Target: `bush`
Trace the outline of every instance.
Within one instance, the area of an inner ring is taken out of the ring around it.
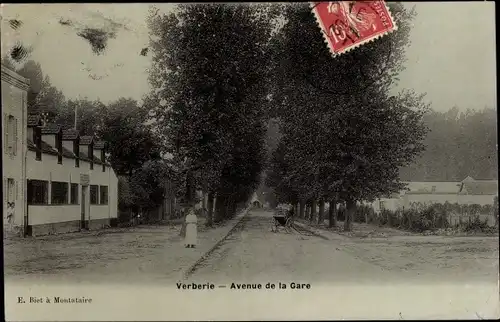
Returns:
[[[397,228],[417,232],[422,232],[431,230],[446,229],[451,227],[448,217],[452,213],[463,215],[470,219],[453,226],[467,232],[488,232],[492,230],[488,225],[488,219],[481,221],[479,214],[498,214],[494,207],[490,205],[483,206],[479,205],[462,205],[446,203],[444,204],[434,204],[430,205],[418,204],[412,204],[412,208],[394,211],[383,209],[380,213],[376,214],[369,207],[363,206],[359,206],[356,212],[355,222],[364,222],[365,218],[365,212],[367,215],[368,223]]]
[[[487,220],[481,221],[479,215],[476,215],[473,220],[467,221],[466,223],[462,224],[462,227],[461,227],[464,232],[482,232],[486,231],[490,228],[487,223]]]
[[[372,219],[374,216],[374,212],[373,208],[367,205],[360,205],[356,207],[356,210],[354,216],[354,222],[361,223],[369,222],[371,217]]]

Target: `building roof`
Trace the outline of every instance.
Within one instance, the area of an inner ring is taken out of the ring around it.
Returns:
[[[111,165],[107,162],[103,162],[98,158],[94,156],[92,156],[92,161],[84,151],[79,153],[80,157],[80,161],[81,160],[88,162],[89,162],[93,161],[94,163],[99,164],[104,164],[108,166],[110,166]],[[57,149],[56,149],[49,144],[44,141],[42,141],[42,153],[44,153],[54,155],[58,155]],[[64,147],[62,147],[62,155],[67,158],[75,159],[77,157],[76,156],[73,152],[69,150]],[[28,150],[35,151],[37,150],[35,145],[33,141],[29,139],[27,139],[27,144]]]
[[[57,124],[47,124],[41,128],[41,133],[44,134],[58,134],[62,129],[61,125]]]
[[[43,153],[45,153],[53,155],[57,155],[58,153],[56,149],[55,149],[50,145],[44,141],[41,141],[42,154]],[[29,150],[36,151],[36,145],[29,139],[27,139],[27,145]]]
[[[93,161],[89,158],[87,153],[80,151],[79,154],[80,159],[88,162],[89,162]]]
[[[453,182],[405,182],[408,193],[435,193],[439,194],[446,193],[444,194],[451,193],[458,193],[460,189],[461,183],[452,181]]]
[[[494,180],[477,180],[475,181],[471,181],[463,182],[460,191],[460,193],[472,195],[498,195],[498,181]]]
[[[92,156],[92,160],[89,157],[87,153],[80,151],[80,159],[84,160],[88,162],[94,161],[93,162],[97,164],[101,164],[110,165],[109,163],[101,161],[101,160],[94,155]]]
[[[95,156],[93,156],[93,159],[94,163],[101,164],[107,164],[104,162],[100,160],[102,159],[100,159]]]
[[[93,140],[93,136],[80,136],[80,145],[87,145],[91,144]]]
[[[94,149],[104,149],[105,147],[105,142],[103,141],[97,141],[95,142],[94,143]]]
[[[27,126],[30,127],[35,127],[41,125],[41,119],[40,115],[36,114],[28,114],[27,121]]]
[[[466,182],[475,181],[475,179],[470,176],[468,176],[463,180],[462,181],[462,182]]]
[[[69,150],[64,147],[62,147],[62,155],[67,158],[75,159],[76,157],[76,156],[73,152]]]
[[[79,136],[79,132],[74,129],[63,129],[63,135],[62,139],[65,140],[74,140],[78,138]]]

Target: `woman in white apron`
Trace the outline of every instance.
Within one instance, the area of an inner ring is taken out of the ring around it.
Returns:
[[[194,206],[196,207],[191,207],[187,216],[185,220],[186,225],[185,242],[184,240],[185,247],[190,248],[195,248],[197,244],[197,217],[195,213],[195,211],[198,205]]]

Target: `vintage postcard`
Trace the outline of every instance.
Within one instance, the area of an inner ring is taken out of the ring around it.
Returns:
[[[2,183],[5,316],[6,321],[111,321],[441,319],[499,319],[499,235],[495,9],[492,2],[389,2],[380,0],[282,3],[1,4]]]

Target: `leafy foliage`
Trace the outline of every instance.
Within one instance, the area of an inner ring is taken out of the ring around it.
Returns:
[[[150,77],[153,90],[148,99],[152,108],[152,116],[156,121],[156,132],[166,145],[168,151],[181,163],[181,172],[191,173],[196,186],[208,192],[217,193],[218,213],[217,220],[234,214],[235,203],[246,201],[257,185],[264,160],[263,145],[265,133],[266,98],[270,67],[267,62],[270,58],[267,47],[273,28],[273,6],[251,6],[236,4],[181,4],[176,12],[161,16],[152,13],[149,21],[152,37],[150,47],[153,57],[153,66]]]
[[[495,208],[490,205],[467,204],[463,205],[457,204],[445,203],[428,205],[422,204],[417,204],[408,209],[394,211],[388,210],[384,210],[377,214],[370,207],[362,205],[357,207],[355,221],[360,222],[365,222],[365,218],[368,219],[368,223],[374,223],[383,226],[388,226],[420,233],[428,231],[436,231],[444,229],[454,229],[463,232],[484,232],[491,233],[498,229],[489,226],[486,217],[494,215]],[[450,221],[452,216],[458,216],[459,220]]]
[[[433,111],[425,115],[424,120],[430,130],[424,142],[426,146],[425,152],[410,165],[401,169],[400,174],[402,180],[415,181],[460,181],[469,176],[478,179],[493,179],[498,177],[498,169],[497,134],[496,109],[486,108],[482,110],[468,110],[464,112],[459,112],[459,108],[455,107],[446,112],[439,112]]]
[[[165,183],[167,179],[172,177],[171,169],[169,167],[163,160],[152,160],[144,163],[141,168],[134,173],[130,179],[130,189],[134,192],[132,196],[133,205],[145,209],[151,209],[156,207],[163,202],[165,195]]]
[[[325,44],[312,12],[306,4],[289,5],[285,10],[286,23],[274,41],[275,65],[273,98],[276,108],[273,114],[280,119],[280,128],[283,136],[274,156],[268,183],[276,188],[282,199],[290,201],[334,198],[347,201],[368,200],[399,190],[402,186],[398,176],[398,169],[410,163],[424,148],[422,141],[427,132],[421,120],[428,107],[422,103],[422,96],[409,91],[403,92],[396,96],[390,96],[389,91],[403,67],[404,56],[413,12],[408,12],[401,4],[395,3],[390,6],[398,26],[397,31],[339,57],[332,58]]]

